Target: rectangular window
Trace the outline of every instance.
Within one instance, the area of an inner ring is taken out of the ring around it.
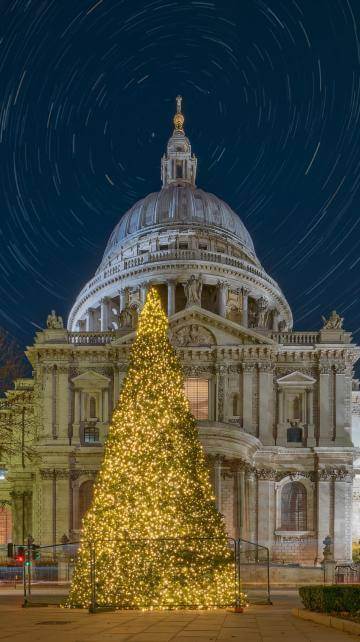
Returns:
[[[195,418],[199,420],[207,420],[209,417],[209,379],[190,378],[185,381],[184,387],[185,393],[189,401],[191,411]]]
[[[92,443],[98,443],[99,441],[99,431],[97,427],[93,426],[85,426],[84,429],[84,442],[85,444]]]
[[[169,247],[168,244],[160,244],[159,246],[159,250],[168,250]]]
[[[179,249],[182,250],[187,250],[188,248],[188,243],[180,242],[179,245]]]
[[[199,249],[202,250],[206,250],[208,249],[208,245],[206,243],[200,242],[199,243]]]

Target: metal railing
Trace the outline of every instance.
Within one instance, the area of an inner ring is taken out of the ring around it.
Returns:
[[[224,604],[222,584],[211,583],[212,604],[207,603],[207,607],[232,607],[236,609],[241,606],[241,593],[245,591],[250,602],[271,604],[270,589],[269,550],[265,547],[242,539],[225,538],[189,538],[128,539],[85,542],[81,544],[82,555],[85,555],[88,572],[86,583],[89,600],[89,612],[95,612],[106,609],[122,609],[139,608],[139,604],[128,593],[125,600],[122,587],[115,583],[113,603],[104,603],[102,592],[102,578],[98,571],[99,563],[103,564],[107,554],[111,563],[130,555],[135,562],[131,572],[135,583],[151,577],[153,569],[165,564],[171,570],[173,581],[178,587],[179,601],[169,603],[156,582],[149,592],[147,603],[142,604],[140,608],[201,608],[201,592],[206,590],[208,580],[202,585],[203,579],[217,567],[227,567],[232,578],[231,595]],[[5,566],[0,565],[0,583],[13,584],[15,588],[23,587],[23,605],[65,602],[69,593],[80,546],[79,542],[64,544],[39,546],[41,560],[32,561],[31,543],[26,546],[24,563]],[[195,574],[200,602],[195,604],[193,598],[189,601],[186,596],[193,595],[192,586],[194,569],[200,571]],[[109,594],[107,577],[107,594]]]

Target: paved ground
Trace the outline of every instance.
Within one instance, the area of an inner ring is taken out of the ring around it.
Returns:
[[[236,614],[224,611],[200,612],[122,612],[90,614],[84,611],[61,609],[55,606],[21,609],[19,605],[19,595],[16,599],[9,594],[5,595],[1,590],[0,597],[0,640],[10,640],[16,642],[166,642],[281,642],[344,642],[360,638],[297,619],[290,614],[290,609],[297,604],[296,592],[274,593],[274,606],[252,606],[243,614]]]

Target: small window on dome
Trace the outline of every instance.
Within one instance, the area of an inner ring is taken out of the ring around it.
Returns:
[[[168,244],[160,244],[159,246],[159,250],[168,250],[169,248]]]
[[[207,250],[208,248],[208,247],[207,243],[201,242],[199,242],[199,249],[202,250]]]
[[[177,161],[176,164],[176,178],[179,179],[183,178],[183,165],[181,161]]]
[[[179,249],[183,250],[187,250],[188,248],[188,243],[182,242],[180,243],[179,244]]]

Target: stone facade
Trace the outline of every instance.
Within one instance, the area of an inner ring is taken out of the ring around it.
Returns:
[[[10,503],[13,519],[13,540],[19,542],[30,532],[38,543],[52,545],[64,535],[75,541],[79,536],[81,518],[90,500],[92,483],[98,470],[113,408],[117,403],[138,316],[150,286],[156,287],[169,316],[170,337],[183,364],[190,404],[198,419],[199,435],[207,455],[218,509],[224,514],[229,534],[269,547],[272,559],[312,565],[322,560],[323,540],[328,534],[333,538],[335,558],[339,561],[351,560],[353,455],[352,430],[352,370],[360,352],[342,326],[342,319],[334,312],[319,331],[293,332],[291,310],[277,283],[262,268],[249,235],[239,218],[221,199],[196,188],[196,160],[183,130],[183,116],[179,110],[174,120],[175,128],[162,161],[162,190],[139,201],[122,218],[112,234],[97,273],[82,290],[71,310],[66,329],[54,310],[47,319],[47,328],[37,333],[34,344],[26,351],[33,368],[33,379],[17,381],[15,395],[25,386],[32,391],[35,416],[34,428],[28,437],[37,456],[21,466],[20,455],[3,464],[7,469],[6,479],[0,481],[0,500]]]

